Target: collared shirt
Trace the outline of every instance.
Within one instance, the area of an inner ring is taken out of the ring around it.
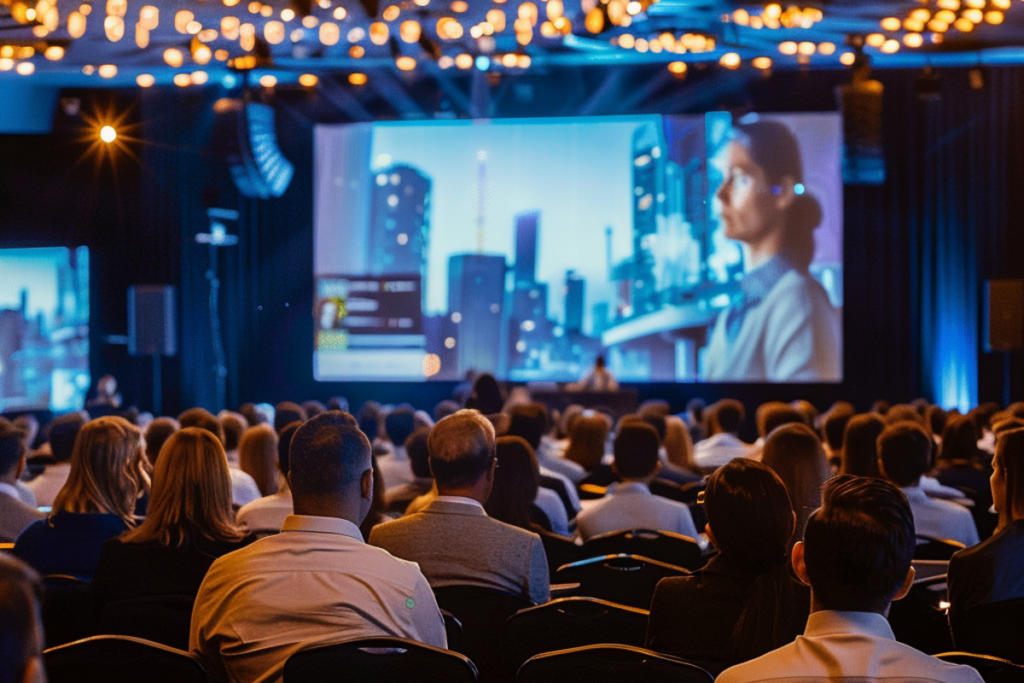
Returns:
[[[15,488],[18,493],[19,499],[28,506],[35,508],[37,507],[37,500],[35,495],[31,489],[23,482],[19,480],[15,482]]]
[[[195,602],[189,648],[204,662],[213,680],[237,683],[276,683],[282,681],[283,667],[289,656],[302,649],[360,637],[389,636],[413,639],[442,649],[447,646],[442,618],[430,587],[415,563],[400,560],[380,549],[365,544],[357,526],[343,519],[292,515],[285,520],[281,533],[219,558],[208,571]]]
[[[57,495],[66,482],[70,472],[70,462],[60,462],[46,467],[40,475],[28,482],[28,486],[36,497],[38,506],[51,507]]]
[[[726,321],[726,337],[729,342],[733,342],[736,338],[743,321],[748,311],[762,301],[776,284],[788,273],[794,269],[790,263],[781,255],[777,254],[761,265],[745,274],[740,283],[740,290],[734,298],[727,314]]]
[[[697,533],[689,508],[684,504],[652,494],[647,485],[640,482],[624,482],[610,485],[605,497],[586,507],[577,517],[578,530],[584,541],[601,534],[632,529],[647,529],[677,533],[696,539]]]
[[[472,498],[460,496],[446,495],[437,495],[435,500],[448,503],[452,503],[472,506],[482,511],[485,510],[484,506],[478,501]]]
[[[798,680],[804,683],[849,679],[881,681],[888,683],[931,681],[938,683],[983,683],[980,675],[971,667],[946,663],[896,641],[887,619],[878,613],[858,612],[817,611],[810,615],[804,634],[791,643],[756,659],[727,669],[716,679],[716,683],[756,683],[764,681]]]
[[[264,497],[242,506],[236,516],[237,522],[253,532],[279,531],[285,520],[293,511],[293,504],[292,495],[290,489],[285,489],[269,496]]]
[[[21,495],[19,491],[14,485],[8,484],[4,482],[0,482],[0,494],[5,494],[18,500],[22,500]]]
[[[703,468],[716,468],[724,465],[736,458],[752,456],[750,446],[741,440],[734,434],[721,432],[699,442],[694,447],[694,461],[697,466]]]
[[[908,500],[913,514],[916,534],[940,539],[957,541],[969,547],[979,543],[979,535],[974,521],[969,510],[953,502],[930,498],[920,486],[910,486],[902,489]]]

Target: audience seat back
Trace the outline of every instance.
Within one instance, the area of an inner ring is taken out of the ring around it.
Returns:
[[[42,607],[42,616],[45,634],[46,644],[52,647],[65,644],[95,635],[96,631],[94,602],[89,582],[70,575],[48,575],[43,577],[45,589]]]
[[[946,576],[941,574],[925,578],[916,579],[909,593],[902,599],[892,603],[888,617],[890,625],[897,640],[922,652],[933,655],[950,650],[953,646],[946,611],[940,603],[947,599]]]
[[[404,683],[476,683],[477,671],[472,661],[462,655],[407,639],[387,637],[374,637],[354,640],[300,651],[290,657],[285,664],[283,677],[284,683],[334,683],[338,681],[361,683],[394,681]]]
[[[199,661],[186,652],[134,637],[102,635],[88,638],[48,649],[44,653],[44,662],[49,683],[149,683],[208,683],[209,677]]]
[[[950,560],[953,554],[965,548],[963,544],[956,541],[944,539],[939,539],[926,536],[918,535],[914,555],[914,559],[919,560],[939,560],[946,561]]]
[[[616,554],[625,554],[643,556],[692,571],[701,568],[705,563],[700,547],[695,540],[686,536],[670,532],[644,529],[635,529],[607,533],[596,536],[588,540],[583,546],[584,556],[591,557]]]
[[[558,568],[585,558],[582,547],[577,545],[569,538],[550,532],[539,532],[543,545],[549,568],[549,576],[553,579]]]
[[[681,659],[640,648],[621,645],[604,644],[587,646],[541,654],[529,659],[520,669],[516,678],[517,683],[622,683],[628,681],[641,681],[645,683],[712,683],[713,679],[710,673]]]
[[[559,568],[554,578],[558,584],[580,584],[568,590],[566,596],[587,596],[642,609],[649,608],[657,583],[664,578],[672,576],[684,576],[690,574],[686,569],[646,557],[623,554],[615,554],[583,560]]]
[[[958,650],[1001,658],[1019,665],[1024,665],[1024,599],[1013,599],[982,604],[969,609],[951,625],[954,645]]]
[[[162,595],[114,601],[104,606],[99,617],[98,633],[105,634],[133,636],[182,650],[188,651],[191,616],[195,599],[194,595]]]
[[[1024,667],[1007,660],[991,656],[961,652],[948,652],[937,655],[938,658],[950,663],[970,666],[978,671],[985,683],[1024,683]]]

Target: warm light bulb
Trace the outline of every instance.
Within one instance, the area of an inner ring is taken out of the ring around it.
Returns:
[[[101,128],[100,133],[100,139],[105,143],[109,144],[115,141],[117,136],[116,130],[110,125],[106,125]]]
[[[298,80],[300,84],[305,87],[313,87],[317,85],[319,79],[316,75],[312,74],[301,74]]]
[[[356,72],[349,75],[348,79],[349,83],[353,85],[360,86],[366,84],[368,80],[366,75],[364,73],[360,73]]]
[[[277,78],[272,75],[268,74],[261,77],[259,81],[261,86],[266,88],[270,88],[274,87],[277,83]]]
[[[136,79],[137,85],[143,88],[148,88],[154,85],[155,79],[153,75],[149,74],[140,74]]]

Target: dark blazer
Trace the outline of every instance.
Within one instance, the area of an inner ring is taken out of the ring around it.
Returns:
[[[14,554],[31,565],[42,575],[61,574],[73,576],[91,582],[103,542],[128,530],[127,524],[116,515],[100,513],[79,513],[59,512],[33,523],[22,532],[15,543]]]
[[[961,618],[968,609],[981,604],[1024,597],[1024,520],[1017,520],[984,542],[956,553],[951,559],[947,572],[947,582],[950,606],[949,617],[951,624]]]
[[[692,661],[716,675],[730,666],[752,659],[791,642],[803,632],[810,610],[809,589],[795,581],[785,567],[776,567],[766,571],[758,571],[718,554],[705,567],[689,576],[667,578],[660,581],[652,600],[646,642],[648,648]]]

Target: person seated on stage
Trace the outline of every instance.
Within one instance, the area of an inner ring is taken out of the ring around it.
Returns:
[[[26,462],[23,435],[10,421],[0,417],[0,542],[13,542],[24,529],[32,523],[44,517],[38,510],[22,501],[19,491],[15,485],[25,467]]]
[[[954,628],[966,612],[979,605],[999,601],[1024,598],[1024,429],[1019,428],[998,434],[990,486],[999,521],[996,533],[990,538],[976,546],[957,552],[948,565],[949,619]]]
[[[307,421],[296,431],[291,443],[289,473],[295,513],[286,519],[280,534],[264,538],[214,561],[202,582],[192,615],[189,650],[201,660],[214,683],[241,681],[281,683],[286,660],[298,650],[364,637],[383,636],[407,638],[445,649],[447,644],[442,617],[428,583],[417,566],[364,543],[359,528],[370,507],[373,488],[370,443],[350,414],[332,410]]]
[[[81,412],[75,412],[56,417],[50,423],[48,429],[48,441],[53,462],[38,476],[26,484],[36,498],[36,505],[43,507],[52,507],[55,499],[67,480],[70,472],[72,454],[77,436],[86,421]]]
[[[607,370],[605,360],[603,355],[598,355],[595,360],[593,369],[581,378],[578,384],[578,388],[582,391],[605,392],[613,392],[618,390],[619,386],[617,381],[610,371]]]
[[[415,500],[419,497],[430,493],[433,488],[433,479],[430,472],[428,442],[430,428],[421,428],[416,430],[405,439],[404,448],[413,477],[411,482],[401,485],[388,488],[385,492],[386,509],[402,512]]]
[[[122,400],[121,394],[117,392],[117,381],[113,375],[108,374],[103,376],[98,380],[94,396],[86,402],[85,408],[93,418],[118,414],[118,410],[121,408]]]
[[[391,445],[390,453],[378,457],[377,462],[380,469],[385,489],[403,486],[412,482],[415,476],[411,468],[409,455],[405,447],[405,442],[415,430],[415,416],[413,408],[407,405],[402,405],[393,409],[384,419],[385,435]]]
[[[913,422],[904,421],[889,425],[878,438],[878,447],[880,468],[885,477],[903,490],[913,511],[913,517],[917,535],[946,540],[952,540],[972,547],[980,541],[977,528],[969,510],[953,502],[930,498],[920,486],[920,478],[930,469],[932,441],[919,425]]]
[[[168,439],[156,464],[146,518],[139,526],[103,544],[92,585],[97,614],[101,615],[107,605],[117,601],[170,595],[195,597],[206,573],[215,559],[244,545],[250,540],[242,529],[235,524],[231,500],[231,486],[226,457],[219,441],[207,431],[197,428],[183,428]],[[187,640],[187,623],[182,637]]]
[[[251,476],[240,469],[230,468],[230,475],[232,482],[232,495],[233,505],[242,506],[261,497],[261,492],[256,482]],[[197,427],[206,430],[216,436],[223,446],[224,436],[219,420],[205,409],[196,407],[187,410],[178,416],[178,422],[182,428]]]
[[[906,498],[893,484],[877,479],[839,475],[828,482],[823,492],[823,506],[809,520],[804,540],[794,546],[792,557],[794,572],[811,590],[811,612],[803,634],[793,642],[757,658],[727,669],[716,679],[718,683],[752,683],[783,680],[818,681],[852,679],[867,681],[928,681],[947,683],[981,683],[982,679],[973,668],[946,663],[896,641],[886,618],[891,602],[909,593],[915,575],[911,563],[915,547],[914,518]]]
[[[289,450],[292,437],[304,422],[296,421],[283,428],[278,436],[276,456],[278,469],[283,483],[276,493],[256,500],[241,507],[236,516],[237,522],[256,535],[264,535],[280,531],[286,517],[293,513],[293,499],[288,481],[289,467]]]
[[[831,475],[831,469],[820,441],[814,431],[802,422],[782,425],[770,432],[764,446],[761,462],[773,469],[786,486],[796,517],[793,543],[802,538],[807,521],[812,513],[821,506],[821,488]]]
[[[844,432],[840,473],[848,475],[881,478],[882,474],[879,468],[878,447],[878,438],[885,429],[884,418],[873,412],[854,416],[850,419]]]
[[[722,399],[706,409],[710,436],[695,444],[694,461],[702,470],[712,470],[725,464],[738,457],[750,457],[750,446],[739,439],[738,433],[745,416],[745,410],[742,403],[733,399]]]
[[[770,467],[749,459],[736,459],[715,471],[708,480],[704,496],[708,536],[718,552],[705,567],[689,576],[661,580],[652,599],[646,642],[650,649],[684,658],[716,674],[727,667],[764,654],[793,640],[803,629],[809,613],[809,593],[790,573],[787,553],[794,528],[794,514],[785,485]]]
[[[32,568],[16,558],[0,553],[0,681],[7,683],[45,683],[46,678],[42,657],[44,642],[43,626],[40,613],[43,591],[43,586],[39,576]]]
[[[495,431],[490,421],[476,410],[462,410],[438,422],[431,431],[428,441],[430,467],[439,493],[438,497],[419,512],[375,527],[370,537],[370,543],[389,551],[396,556],[418,563],[433,588],[473,585],[519,595],[538,603],[547,602],[549,595],[549,576],[545,551],[538,535],[489,518],[484,508],[493,488],[497,463]]]
[[[584,541],[601,534],[629,529],[646,529],[672,532],[696,539],[698,535],[688,507],[684,504],[654,495],[648,487],[662,469],[658,453],[659,445],[657,432],[649,425],[638,421],[625,423],[619,430],[614,442],[614,461],[612,468],[621,481],[610,485],[605,497],[587,506],[577,516],[577,528]]]
[[[280,473],[278,467],[278,449],[279,439],[277,434],[270,425],[258,425],[249,428],[244,431],[239,442],[239,468],[255,480],[262,497],[266,497],[274,494],[280,489]]]
[[[22,532],[15,543],[14,554],[26,561],[43,575],[58,574],[71,575],[86,581],[91,580],[103,543],[134,526],[133,512],[138,493],[144,486],[144,476],[141,469],[144,456],[141,445],[141,431],[121,417],[109,416],[93,420],[85,424],[79,433],[72,453],[67,481],[53,503],[53,510],[47,518],[34,522]]]

